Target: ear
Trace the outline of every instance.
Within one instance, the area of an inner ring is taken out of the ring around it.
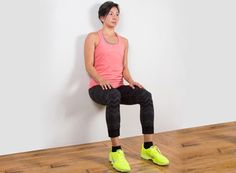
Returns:
[[[101,15],[100,19],[104,24],[105,19],[105,18],[106,17],[102,16]]]

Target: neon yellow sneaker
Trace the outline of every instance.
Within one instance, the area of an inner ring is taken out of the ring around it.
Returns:
[[[119,148],[116,152],[112,152],[112,150],[110,150],[109,155],[109,160],[114,168],[119,171],[124,172],[129,172],[131,169],[129,164],[125,157],[124,152],[120,149]]]
[[[162,154],[157,146],[151,146],[150,148],[146,149],[145,149],[143,144],[142,143],[141,154],[141,158],[142,158],[146,160],[152,160],[155,164],[162,165],[162,166],[167,165],[169,164],[169,160],[163,155]]]

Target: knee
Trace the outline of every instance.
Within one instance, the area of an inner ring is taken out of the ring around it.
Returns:
[[[140,104],[152,103],[152,94],[147,90],[145,89],[144,88],[140,94],[139,101]]]

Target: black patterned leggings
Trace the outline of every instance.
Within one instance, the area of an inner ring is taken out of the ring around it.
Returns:
[[[96,85],[89,89],[89,95],[91,99],[95,102],[99,104],[106,105],[106,120],[108,132],[108,136],[111,137],[116,137],[120,135],[120,104],[131,105],[136,104],[140,104],[140,120],[142,127],[142,133],[145,134],[153,134],[154,132],[154,110],[153,105],[152,96],[150,92],[143,88],[139,88],[137,85],[134,89],[127,85],[123,85],[117,88],[115,88],[104,90],[102,88],[100,85]]]

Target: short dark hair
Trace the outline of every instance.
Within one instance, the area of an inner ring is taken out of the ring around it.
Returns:
[[[103,3],[99,8],[98,14],[99,20],[103,23],[100,19],[101,16],[106,16],[108,14],[112,7],[116,7],[118,10],[118,12],[120,12],[119,5],[118,4],[111,1],[106,1],[108,2]]]

